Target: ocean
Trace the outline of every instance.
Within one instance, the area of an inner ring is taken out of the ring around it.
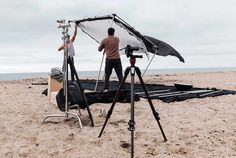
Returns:
[[[184,73],[203,72],[212,72],[231,71],[236,71],[236,67],[232,67],[234,68],[197,68],[179,69],[151,69],[146,72],[146,74],[167,74]],[[50,73],[51,72],[33,72],[31,73],[0,73],[0,80],[18,80],[22,79],[39,78],[47,78]],[[79,77],[92,77],[97,78],[98,74],[98,71],[79,71],[78,74]],[[101,72],[100,79],[103,74],[103,72]],[[115,74],[113,71],[113,75],[115,76]],[[142,69],[141,71],[143,71]]]

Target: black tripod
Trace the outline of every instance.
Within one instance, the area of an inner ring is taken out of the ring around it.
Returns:
[[[89,108],[88,103],[86,97],[84,93],[84,91],[80,83],[80,81],[76,70],[74,65],[73,58],[71,57],[69,57],[67,58],[68,62],[67,62],[70,67],[71,71],[71,80],[74,81],[73,77],[77,78],[76,79],[76,81],[79,87],[80,91],[81,94],[87,110],[91,121],[91,126],[93,127],[94,125],[93,118]],[[68,90],[69,92],[69,88],[68,86]]]
[[[163,130],[159,120],[160,120],[159,114],[158,113],[155,109],[149,96],[148,92],[146,88],[143,80],[141,76],[141,72],[139,68],[135,66],[136,58],[142,58],[142,56],[133,55],[132,52],[134,50],[138,50],[127,45],[127,51],[126,53],[127,57],[130,57],[130,62],[131,66],[127,67],[125,71],[123,80],[122,81],[119,86],[112,104],[107,114],[106,119],[103,126],[101,131],[98,137],[102,137],[101,136],[106,125],[108,121],[108,120],[112,114],[113,109],[120,95],[122,87],[124,84],[127,77],[130,71],[131,77],[131,119],[130,119],[128,124],[129,126],[128,130],[131,131],[131,158],[135,157],[134,156],[134,133],[135,129],[134,112],[134,82],[135,72],[137,73],[139,80],[142,86],[146,96],[148,100],[148,102],[150,106],[154,116],[157,121],[158,124],[164,139],[164,141],[167,141],[166,137]]]

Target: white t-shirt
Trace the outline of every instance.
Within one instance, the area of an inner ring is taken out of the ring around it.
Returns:
[[[73,44],[74,43],[70,40],[68,44],[68,56],[73,57],[75,56],[75,52]]]

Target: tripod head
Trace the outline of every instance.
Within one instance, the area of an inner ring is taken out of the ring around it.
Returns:
[[[129,45],[127,45],[127,47],[125,49],[125,53],[128,59],[130,56],[131,59],[136,58],[141,58],[144,56],[140,55],[135,55],[134,56],[133,51],[137,51],[141,48],[137,47],[133,47]]]
[[[141,58],[144,56],[140,55],[135,55],[134,56],[133,51],[138,51],[139,49],[139,47],[133,47],[129,45],[127,45],[127,47],[125,49],[125,53],[128,59],[129,57],[130,59],[130,63],[133,67],[134,66],[136,62],[136,58]]]

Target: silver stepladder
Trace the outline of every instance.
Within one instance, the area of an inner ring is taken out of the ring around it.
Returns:
[[[69,115],[78,119],[80,127],[81,128],[82,128],[82,124],[80,116],[80,110],[78,114],[70,112],[69,113],[68,95],[69,90],[68,77],[68,65],[69,63],[72,71],[74,71],[70,73],[73,73],[75,75],[78,86],[82,96],[84,102],[88,111],[91,122],[91,126],[93,127],[94,125],[92,115],[89,109],[86,97],[79,81],[79,77],[78,76],[75,68],[73,64],[70,64],[70,62],[68,62],[68,47],[64,47],[64,51],[63,70],[63,92],[65,99],[65,110],[64,114],[54,114],[48,115],[43,119],[43,123],[45,122],[47,118],[56,117],[62,117],[69,118]],[[70,39],[69,38],[68,30],[69,30],[70,25],[67,21],[63,19],[64,20],[57,20],[58,24],[59,22],[59,27],[57,28],[61,28],[63,37],[62,38],[64,46],[68,44]]]

